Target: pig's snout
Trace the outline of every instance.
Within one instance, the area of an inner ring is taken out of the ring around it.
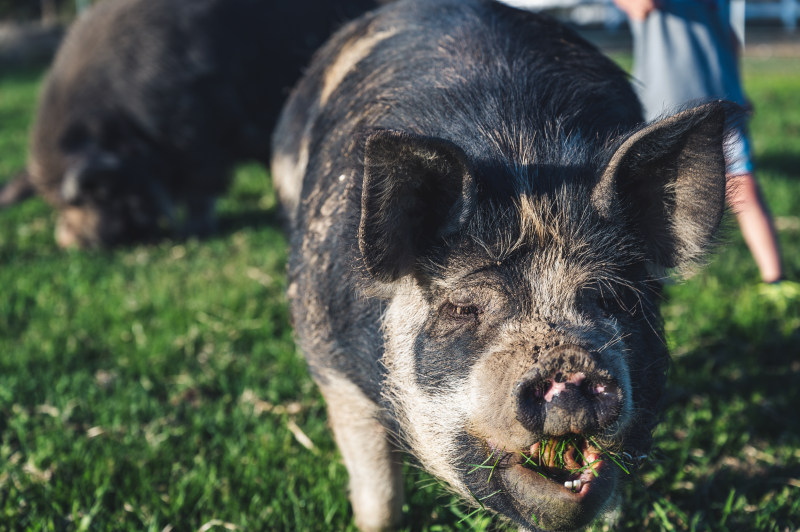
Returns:
[[[617,419],[622,408],[622,394],[616,379],[601,365],[596,356],[584,349],[573,345],[562,345],[541,355],[535,366],[525,374],[514,387],[517,420],[530,432],[546,436],[559,436],[569,434],[589,434],[601,432]]]

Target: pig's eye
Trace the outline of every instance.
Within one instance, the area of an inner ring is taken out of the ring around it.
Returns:
[[[602,297],[598,297],[596,300],[598,307],[606,314],[610,314],[612,307],[612,302]]]
[[[465,305],[461,304],[456,304],[449,302],[445,304],[443,309],[446,314],[455,319],[476,319],[481,313],[479,306],[468,304]]]
[[[619,297],[598,297],[596,300],[597,305],[601,311],[607,316],[623,312],[632,315],[635,313],[635,300],[630,301],[630,298],[625,299],[626,294],[622,293]]]

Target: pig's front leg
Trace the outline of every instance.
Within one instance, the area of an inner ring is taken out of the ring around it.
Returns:
[[[390,442],[388,433],[379,420],[381,408],[366,397],[358,387],[344,377],[325,378],[326,383],[320,383],[320,389],[327,403],[329,418],[336,442],[343,456],[344,462],[349,474],[349,488],[356,524],[360,530],[367,532],[388,530],[397,526],[401,520],[404,501],[402,471],[402,456]]]

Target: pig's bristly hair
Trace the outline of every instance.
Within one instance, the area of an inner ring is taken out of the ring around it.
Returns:
[[[625,230],[624,216],[609,220],[601,218],[591,202],[591,187],[595,183],[614,141],[605,139],[588,143],[580,129],[565,130],[561,120],[555,120],[533,134],[512,128],[497,129],[485,133],[497,156],[497,164],[484,163],[476,176],[478,194],[483,197],[474,203],[478,206],[461,233],[485,251],[487,261],[501,264],[513,258],[535,252],[530,262],[569,264],[573,291],[594,285],[605,288],[611,297],[616,297],[620,288],[635,289],[625,277],[624,269],[645,260],[642,247],[633,234]],[[436,260],[427,263],[434,271],[438,270]]]

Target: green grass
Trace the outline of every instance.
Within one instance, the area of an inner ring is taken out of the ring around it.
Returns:
[[[269,177],[259,168],[243,167],[221,207],[220,234],[206,241],[169,242],[102,252],[61,252],[53,245],[53,213],[38,198],[0,213],[0,530],[227,530],[354,530],[346,495],[346,473],[326,425],[324,406],[293,343],[284,294],[286,241],[278,226]],[[653,458],[625,489],[617,528],[632,530],[797,530],[800,520],[800,303],[771,303],[758,293],[758,273],[734,226],[729,244],[691,281],[669,287],[664,307],[673,361],[664,423],[658,428]],[[790,276],[797,280],[800,269],[800,71],[781,60],[748,60],[745,64],[747,87],[757,109],[752,125],[763,188],[782,229],[780,235]],[[42,72],[36,69],[0,72],[0,181],[24,166],[27,133]],[[502,529],[500,520],[457,503],[424,474],[408,468],[409,530]],[[313,442],[312,450],[302,445],[299,430]]]

